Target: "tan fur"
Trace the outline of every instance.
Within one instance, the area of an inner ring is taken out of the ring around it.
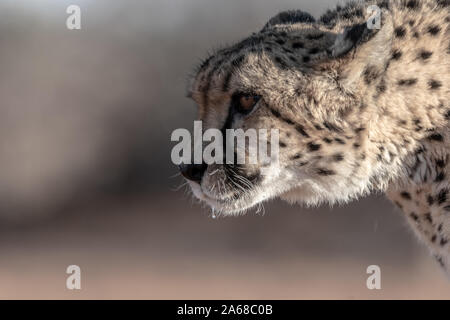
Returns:
[[[190,88],[190,94],[199,106],[199,118],[204,122],[204,128],[222,128],[228,116],[232,94],[239,92],[253,92],[262,97],[255,110],[245,118],[237,115],[232,128],[278,128],[284,147],[280,148],[281,169],[254,181],[249,179],[262,168],[251,166],[228,168],[222,165],[209,166],[200,184],[190,183],[196,196],[224,214],[242,212],[268,199],[280,196],[288,201],[314,205],[325,203],[347,202],[374,191],[387,191],[388,197],[401,206],[417,233],[429,246],[441,265],[450,272],[450,137],[449,132],[450,104],[450,22],[449,2],[444,0],[355,1],[340,10],[330,11],[317,22],[310,21],[286,23],[277,18],[260,32],[235,45],[216,52],[198,70]],[[365,26],[368,16],[365,8],[374,3],[382,8],[382,26],[380,30],[369,30]]]

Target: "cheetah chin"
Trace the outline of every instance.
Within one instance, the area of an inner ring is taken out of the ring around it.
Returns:
[[[189,183],[195,196],[224,215],[241,213],[271,198],[280,197],[288,201],[311,205],[341,203],[356,199],[373,192],[384,192],[393,203],[404,212],[407,220],[419,238],[426,243],[438,263],[450,274],[450,86],[450,4],[448,0],[369,0],[355,1],[328,11],[317,20],[307,13],[300,11],[282,12],[271,19],[260,31],[237,43],[214,52],[196,70],[189,84],[188,94],[198,105],[198,116],[204,128],[229,129],[279,129],[279,166],[218,164],[182,165],[180,170]],[[379,29],[366,22],[372,19],[366,8],[373,5],[379,9]]]

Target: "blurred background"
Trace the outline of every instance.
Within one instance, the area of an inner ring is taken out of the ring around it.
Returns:
[[[171,299],[299,299],[303,298],[382,299],[389,298],[450,299],[450,284],[426,250],[415,238],[400,214],[381,194],[344,207],[307,209],[274,201],[266,205],[264,215],[252,213],[244,217],[211,219],[209,210],[196,203],[181,185],[182,181],[170,159],[170,133],[176,128],[192,128],[196,112],[194,104],[184,97],[187,76],[210,49],[236,41],[261,28],[271,16],[285,9],[302,9],[317,17],[336,0],[146,0],[70,0],[1,0],[0,8],[0,298],[78,299],[82,298]],[[72,264],[80,265],[82,274],[82,291],[66,290],[66,267]],[[68,30],[66,9],[71,3],[81,6],[82,30]],[[368,290],[366,268],[373,264],[381,266],[382,290]]]

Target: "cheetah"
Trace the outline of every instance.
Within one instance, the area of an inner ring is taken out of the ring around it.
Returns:
[[[404,214],[417,235],[424,242],[443,269],[450,275],[450,0],[362,0],[351,2],[328,11],[317,20],[308,13],[298,10],[282,12],[275,16],[258,32],[235,44],[216,51],[198,66],[189,84],[188,95],[198,106],[198,116],[205,128],[230,129],[279,129],[279,162],[277,167],[268,165],[268,174],[261,175],[262,165],[206,164],[183,164],[180,169],[195,196],[223,215],[239,214],[277,196],[291,203],[310,205],[345,203],[375,192],[383,192]],[[370,27],[371,12],[366,9],[373,4],[379,9],[379,28]]]

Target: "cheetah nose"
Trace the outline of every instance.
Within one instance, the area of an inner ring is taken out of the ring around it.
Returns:
[[[179,169],[182,175],[187,179],[195,182],[200,183],[205,172],[207,168],[207,164],[203,163],[201,164],[183,164],[179,165]]]

